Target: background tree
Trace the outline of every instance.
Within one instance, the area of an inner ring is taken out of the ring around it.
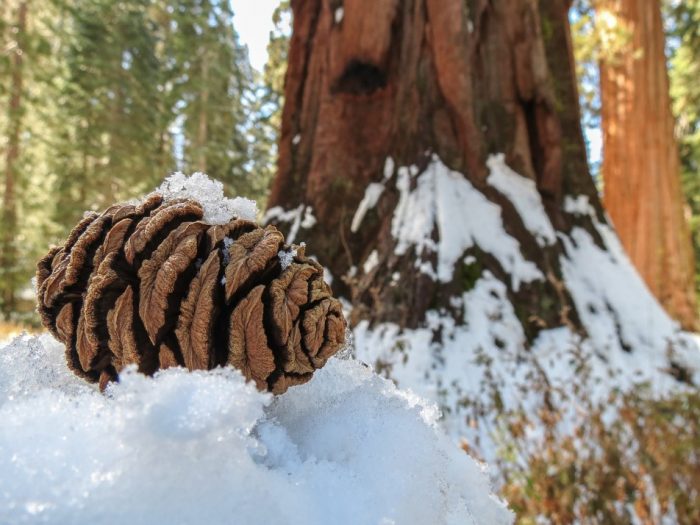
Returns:
[[[5,145],[4,172],[4,187],[2,205],[2,217],[0,239],[0,267],[3,273],[3,281],[9,284],[3,289],[2,300],[3,312],[7,313],[15,308],[15,293],[18,258],[17,242],[18,226],[16,188],[19,182],[20,134],[22,130],[24,78],[24,55],[27,51],[27,27],[28,5],[27,1],[20,1],[14,10],[15,22],[6,32],[11,39],[6,45],[6,52],[11,56],[9,65],[10,81],[7,106],[7,141]]]
[[[254,117],[248,132],[251,153],[250,157],[251,163],[250,171],[257,176],[252,179],[258,186],[250,193],[258,195],[258,204],[264,209],[270,184],[274,177],[277,163],[279,134],[281,125],[281,115],[284,96],[284,81],[287,64],[287,54],[289,42],[289,32],[291,13],[291,8],[288,0],[282,0],[273,13],[274,28],[270,33],[267,48],[268,58],[261,75],[256,73],[256,89],[247,102]]]
[[[4,314],[32,316],[34,306],[29,282],[35,261],[49,243],[59,241],[86,209],[101,209],[115,201],[131,198],[152,190],[169,173],[178,169],[189,173],[203,168],[225,184],[227,191],[263,200],[270,179],[273,149],[270,126],[259,125],[272,112],[260,95],[262,80],[255,78],[247,53],[236,32],[230,2],[221,0],[183,0],[165,3],[152,0],[50,0],[28,18],[23,44],[21,112],[9,112],[13,61],[18,48],[16,34],[18,0],[11,1],[0,12],[0,99],[3,109],[0,116],[4,210],[11,211],[13,202],[19,221],[12,227],[11,214],[6,215],[4,260],[0,266],[0,286],[6,299],[20,292],[27,299],[5,309]],[[21,115],[21,128],[15,148],[5,148],[15,137],[11,124]],[[9,152],[16,153],[9,172],[4,165]],[[5,181],[13,181],[12,191],[4,191]]]
[[[233,15],[229,2],[206,0],[180,0],[173,9],[171,22],[174,26],[169,44],[176,61],[175,74],[172,80],[177,100],[179,119],[177,125],[183,129],[181,169],[206,172],[241,191],[247,175],[245,169],[248,153],[248,146],[245,140],[246,115],[245,100],[253,84],[252,71],[248,62],[247,52],[240,42],[233,26]]]
[[[696,0],[667,2],[666,16],[671,52],[671,57],[669,71],[674,114],[676,118],[676,131],[680,148],[682,184],[690,212],[690,226],[694,241],[695,257],[695,275],[696,297],[700,297],[700,175],[700,98],[700,86],[697,81],[700,76],[700,1]]]
[[[102,208],[117,199],[132,195],[135,189],[144,191],[161,177],[160,125],[168,125],[168,120],[158,113],[165,110],[158,104],[160,73],[160,66],[156,52],[156,39],[149,16],[147,0],[124,3],[105,0],[92,0],[88,2],[62,2],[58,4],[58,15],[53,30],[62,34],[61,43],[54,56],[58,59],[59,80],[52,83],[52,91],[59,103],[53,122],[55,132],[48,137],[56,153],[51,168],[61,175],[56,179],[58,203],[55,219],[62,224],[73,222],[89,207]]]
[[[694,291],[694,257],[690,236],[684,214],[684,201],[680,181],[680,166],[670,102],[661,7],[660,2],[643,0],[612,0],[597,2],[597,16],[604,28],[628,33],[621,50],[600,63],[604,155],[602,170],[604,181],[604,200],[623,245],[651,290],[670,313],[689,329],[697,328],[697,308]]]

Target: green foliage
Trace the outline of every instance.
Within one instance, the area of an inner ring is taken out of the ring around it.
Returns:
[[[700,76],[700,0],[687,0],[682,2],[669,0],[666,11],[671,45],[671,54],[669,71],[673,109],[677,122],[677,132],[680,149],[682,168],[682,183],[689,207],[691,232],[694,240],[696,268],[696,289],[700,304],[700,84],[698,80]]]
[[[58,242],[87,209],[102,209],[113,202],[134,197],[151,190],[171,171],[205,171],[224,183],[228,192],[262,200],[272,175],[275,153],[269,145],[277,136],[259,126],[261,118],[269,119],[270,110],[259,103],[262,80],[257,78],[234,28],[232,7],[228,0],[45,0],[30,0],[26,39],[20,156],[17,162],[17,229],[12,236],[18,251],[16,268],[0,268],[0,288],[18,291],[28,287],[34,263],[51,242]],[[0,10],[0,151],[7,141],[11,54],[14,39],[13,22],[19,0],[9,0],[8,9]],[[0,176],[5,177],[4,156],[0,160]],[[24,308],[33,309],[30,299]]]

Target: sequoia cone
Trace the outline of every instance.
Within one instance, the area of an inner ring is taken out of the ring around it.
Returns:
[[[38,310],[45,326],[65,345],[68,364],[75,373],[104,387],[127,365],[134,363],[142,373],[151,374],[162,368],[181,365],[191,370],[233,365],[259,388],[282,394],[291,385],[304,383],[343,345],[346,325],[339,301],[332,297],[329,286],[323,281],[323,267],[303,255],[303,248],[286,246],[282,234],[272,226],[262,228],[250,221],[235,218],[225,225],[210,225],[202,221],[203,209],[195,200],[165,201],[157,193],[138,205],[118,204],[99,214],[90,212],[74,229],[63,246],[53,248],[37,265]],[[286,253],[284,264],[277,254]]]

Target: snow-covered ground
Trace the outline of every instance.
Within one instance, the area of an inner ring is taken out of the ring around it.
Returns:
[[[683,387],[668,371],[674,364],[688,371],[695,384],[700,384],[700,343],[668,317],[637,274],[611,227],[599,221],[586,195],[565,198],[565,212],[585,217],[592,223],[605,247],[598,246],[589,232],[577,226],[568,234],[554,231],[534,183],[508,167],[502,154],[489,157],[487,182],[511,201],[538,245],[544,249],[559,241],[564,249],[560,261],[564,286],[569,291],[588,336],[583,338],[566,326],[543,331],[533,343],[528,342],[507,290],[517,291],[522,284],[545,279],[544,271],[523,256],[518,240],[506,233],[500,207],[483,196],[462,174],[449,169],[434,153],[426,169],[420,171],[414,166],[398,166],[388,157],[379,183],[371,183],[356,212],[352,227],[358,231],[366,214],[377,204],[387,186],[394,183],[400,197],[391,222],[396,254],[414,256],[416,268],[439,282],[451,282],[455,265],[474,263],[473,257],[462,258],[466,250],[475,245],[493,256],[510,276],[506,283],[484,270],[472,289],[450,299],[451,312],[442,309],[428,312],[422,327],[403,330],[391,323],[370,324],[365,320],[354,329],[356,357],[376,365],[402,388],[409,388],[438,404],[444,413],[442,424],[456,440],[465,438],[486,460],[493,461],[497,455],[498,413],[521,410],[535,415],[544,398],[534,385],[544,382],[563,413],[576,413],[577,395],[588,403],[603,403],[612,390],[624,391],[644,382],[657,397]],[[357,267],[369,274],[376,266],[376,252]],[[564,417],[562,427],[573,423]]]
[[[417,268],[434,279],[448,282],[456,264],[473,264],[463,253],[473,245],[492,255],[510,275],[506,283],[484,270],[472,288],[451,299],[450,310],[429,311],[422,327],[406,331],[395,325],[360,323],[354,330],[354,355],[363,362],[375,364],[401,388],[410,388],[427,403],[385,381],[357,361],[334,359],[308,383],[274,399],[245,385],[237,372],[190,373],[171,369],[152,379],[128,372],[105,396],[68,373],[60,346],[48,336],[18,338],[0,352],[0,523],[383,523],[509,523],[511,515],[490,493],[486,474],[441,431],[445,428],[453,439],[465,438],[487,461],[498,458],[498,413],[521,410],[536,414],[543,395],[534,386],[545,381],[550,399],[561,408],[563,431],[577,416],[577,394],[590,402],[604,402],[611,391],[646,382],[657,396],[683,387],[669,373],[670,366],[681,366],[700,385],[700,339],[681,332],[646,289],[609,226],[599,222],[585,195],[566,198],[567,213],[588,216],[605,247],[598,246],[589,232],[576,226],[568,235],[553,230],[534,184],[510,169],[502,156],[490,157],[488,183],[508,197],[542,250],[561,242],[561,274],[588,335],[583,339],[566,325],[541,332],[535,342],[528,342],[507,291],[546,277],[542,269],[523,255],[518,240],[506,233],[500,207],[487,199],[461,174],[450,170],[434,155],[424,171],[387,161],[379,182],[371,183],[352,220],[354,232],[393,183],[400,197],[391,222],[396,254],[415,257]],[[251,201],[224,198],[220,187],[198,174],[191,179],[177,174],[159,189],[169,198],[194,197],[202,202],[209,221],[224,222],[234,214],[252,218],[257,211]],[[303,240],[304,232],[316,224],[312,209],[303,203],[294,210],[272,209],[267,216],[291,223],[293,237]],[[374,251],[352,271],[373,272],[380,262]],[[536,428],[530,442],[537,446]]]
[[[7,524],[248,524],[499,524],[513,521],[510,512],[491,493],[483,468],[461,451],[436,427],[437,409],[374,374],[369,368],[354,360],[332,359],[308,384],[293,388],[277,398],[259,392],[232,369],[192,373],[172,368],[150,379],[130,370],[104,395],[72,374],[65,365],[62,346],[47,335],[39,337],[21,336],[0,351],[0,523]]]

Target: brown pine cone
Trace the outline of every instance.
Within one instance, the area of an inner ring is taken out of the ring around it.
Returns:
[[[153,195],[139,205],[117,204],[101,214],[89,213],[74,229],[63,246],[52,249],[37,265],[38,309],[44,325],[65,345],[68,365],[77,374],[104,387],[124,366],[134,363],[144,374],[153,374],[156,370],[178,365],[193,370],[232,364],[260,388],[282,394],[289,386],[304,383],[343,345],[346,325],[339,301],[332,297],[319,264],[303,255],[303,248],[286,246],[282,234],[270,225],[264,229],[249,221],[235,218],[225,225],[210,225],[202,221],[203,209],[195,200],[164,201],[160,195]],[[283,264],[278,255],[281,251],[288,253],[289,264]]]

